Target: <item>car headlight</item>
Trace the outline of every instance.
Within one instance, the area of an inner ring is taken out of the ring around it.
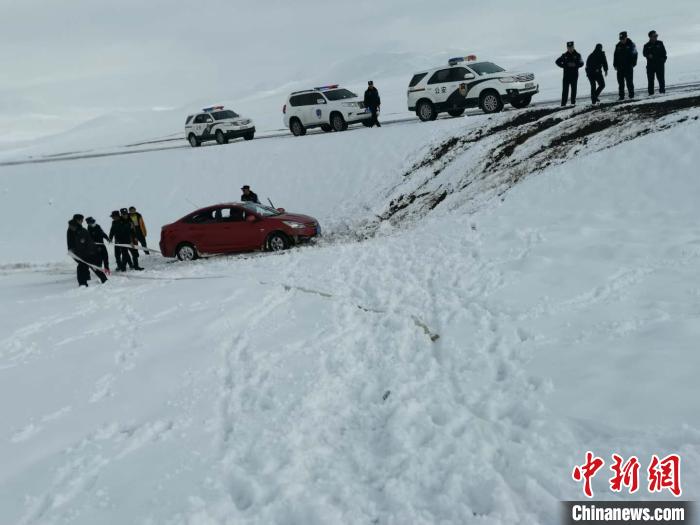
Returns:
[[[503,83],[513,83],[518,82],[518,81],[517,77],[511,76],[509,77],[505,77],[499,78],[499,81]]]
[[[301,229],[305,227],[305,225],[301,223],[293,221],[284,221],[282,222],[291,228],[296,229]]]

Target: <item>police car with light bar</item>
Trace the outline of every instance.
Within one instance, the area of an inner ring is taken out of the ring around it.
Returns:
[[[415,111],[421,121],[435,120],[439,113],[445,112],[455,117],[463,114],[465,109],[478,107],[486,113],[494,113],[502,110],[506,102],[517,108],[523,108],[530,104],[533,95],[540,90],[533,73],[512,73],[491,62],[485,61],[478,61],[475,55],[450,59],[447,65],[416,73],[410,81],[407,93],[408,110]]]
[[[221,106],[211,106],[198,113],[187,117],[185,125],[185,136],[192,147],[199,147],[202,142],[214,140],[219,144],[226,144],[232,139],[241,137],[247,140],[253,140],[256,129],[252,120],[242,117],[232,110]]]
[[[283,107],[283,123],[296,136],[305,135],[308,128],[320,127],[324,132],[347,130],[348,125],[361,122],[369,127],[371,120],[371,114],[365,106],[363,101],[354,93],[335,84],[291,93]]]

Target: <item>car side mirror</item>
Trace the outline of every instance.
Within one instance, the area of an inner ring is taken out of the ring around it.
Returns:
[[[253,214],[249,214],[247,215],[246,216],[246,222],[250,222],[251,223],[256,221],[257,219],[257,217]]]
[[[316,102],[318,104],[326,104],[326,103],[325,99],[321,98],[318,98]]]
[[[470,80],[475,78],[475,75],[472,73],[467,73],[464,75],[464,79],[466,80]]]
[[[283,208],[277,208],[277,211],[280,213],[285,213],[286,210]]]

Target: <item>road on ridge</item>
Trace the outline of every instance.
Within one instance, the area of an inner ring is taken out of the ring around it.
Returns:
[[[0,162],[0,167],[28,164],[45,163],[96,158],[114,156],[139,154],[160,151],[191,148],[184,137],[177,137],[158,139],[125,145],[120,147],[133,149],[122,149],[115,151],[93,151],[57,153],[35,158],[20,159]],[[287,129],[278,129],[265,132],[262,136],[258,136],[255,140],[262,140],[276,138],[295,138]],[[691,82],[667,86],[667,92],[679,92],[692,91],[700,88],[700,82]],[[415,115],[410,117],[388,118],[382,121],[382,126],[417,123],[421,122]],[[536,102],[528,106],[528,109],[558,103],[560,99],[549,99]],[[614,101],[617,97],[616,93],[608,93],[601,98],[605,101]],[[476,109],[466,112],[464,116],[474,116],[484,114],[481,110]],[[313,130],[310,135],[326,134],[324,132]],[[364,127],[348,128],[348,131],[356,131]],[[438,119],[461,118],[463,117],[450,117],[446,115]],[[515,108],[508,107],[503,111],[515,111]],[[213,143],[202,147],[213,147],[219,145]],[[138,147],[152,145],[154,146],[150,147],[134,149]]]

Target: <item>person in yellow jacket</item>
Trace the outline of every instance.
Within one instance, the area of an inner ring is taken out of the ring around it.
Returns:
[[[150,255],[147,246],[146,240],[147,230],[142,216],[133,205],[129,209],[129,217],[131,221],[135,239],[134,243],[135,245],[137,240],[143,247],[146,255]]]

